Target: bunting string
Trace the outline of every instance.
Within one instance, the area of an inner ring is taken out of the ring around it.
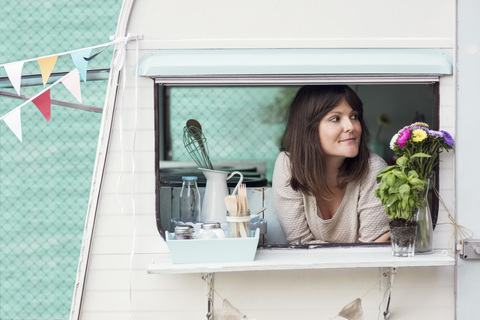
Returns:
[[[19,61],[6,63],[4,64],[0,64],[0,67],[4,67],[9,64],[22,62],[23,63],[27,62],[31,62],[39,60],[44,59],[61,56],[81,52],[87,49],[94,50],[92,49],[107,47],[113,44],[122,43],[125,41],[126,37],[124,38],[120,38],[107,43],[97,45],[89,47],[77,49],[60,53],[53,54],[34,58]],[[89,58],[91,57],[86,57]]]
[[[38,93],[34,96],[31,97],[20,105],[6,114],[0,117],[0,120],[3,120],[8,117],[14,112],[16,112],[16,110],[21,108],[27,104],[27,103],[31,102],[37,98],[41,96],[47,92],[49,92],[52,87],[61,82],[66,78],[68,78],[70,75],[76,71],[78,72],[78,70],[74,69],[61,78],[56,81],[49,86]]]
[[[51,101],[50,89],[61,82],[80,104],[82,103],[80,80],[87,81],[87,63],[113,44],[122,44],[121,51],[121,62],[123,65],[123,57],[127,42],[134,40],[139,40],[138,36],[129,34],[128,36],[116,39],[111,42],[89,47],[64,52],[35,58],[2,64],[0,66],[4,68],[10,81],[18,96],[21,97],[21,80],[23,65],[27,62],[36,61],[40,67],[44,89],[14,109],[2,116],[0,116],[0,120],[4,122],[22,143],[21,113],[20,111],[22,107],[31,102],[36,106],[48,123],[51,117]],[[59,56],[68,55],[69,53],[76,68],[57,80],[47,87],[46,86]],[[103,48],[98,52],[90,56],[92,49]],[[114,57],[115,61],[119,57]]]
[[[51,101],[52,105],[56,105],[70,108],[82,110],[97,113],[102,113],[104,109],[100,108],[71,102],[64,102],[66,101],[52,99]],[[16,99],[24,100],[24,101],[28,100],[33,97],[31,96],[22,94],[19,96],[13,93],[0,90],[0,96]]]

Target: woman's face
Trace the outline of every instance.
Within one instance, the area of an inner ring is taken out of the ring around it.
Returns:
[[[320,144],[323,151],[327,156],[344,159],[354,157],[358,154],[362,129],[360,121],[358,118],[358,112],[353,110],[344,98],[339,104],[323,117],[319,124],[319,132]]]

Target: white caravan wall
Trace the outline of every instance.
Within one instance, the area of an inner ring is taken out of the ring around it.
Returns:
[[[355,48],[449,48],[453,47],[455,32],[455,2],[451,0],[394,1],[390,0],[308,0],[292,1],[288,0],[200,1],[191,0],[175,1],[162,1],[136,0],[135,11],[139,7],[148,8],[148,17],[132,20],[128,31],[145,34],[144,44],[148,49],[169,48]],[[151,29],[151,33],[144,32]]]
[[[473,233],[473,238],[480,239],[480,210],[478,204],[478,200],[480,193],[480,171],[477,166],[480,155],[480,148],[478,148],[478,128],[480,121],[480,108],[479,95],[480,81],[479,77],[480,69],[480,2],[475,0],[465,0],[459,1],[458,10],[458,89],[457,103],[458,109],[457,159],[458,163],[457,178],[458,187],[457,192],[457,210],[459,223],[469,228]],[[466,320],[479,318],[479,310],[480,260],[463,260],[458,260],[457,291],[457,320]]]
[[[167,247],[157,232],[155,223],[154,112],[153,79],[138,78],[138,105],[135,101],[134,68],[136,64],[135,41],[129,43],[127,52],[125,93],[120,82],[116,99],[106,98],[103,128],[114,110],[109,149],[104,148],[108,132],[100,137],[97,160],[106,154],[106,166],[104,171],[102,161],[97,162],[91,203],[98,197],[98,204],[90,206],[88,219],[94,228],[87,225],[86,234],[94,229],[87,269],[81,271],[88,257],[81,257],[79,280],[86,274],[82,301],[75,295],[71,319],[93,320],[126,319],[144,320],[157,319],[205,319],[205,283],[198,274],[184,275],[148,275],[146,269],[152,257],[168,253]],[[341,47],[403,47],[442,48],[453,52],[455,29],[455,4],[454,0],[406,1],[341,1],[252,1],[185,1],[137,0],[134,4],[126,33],[144,35],[138,43],[140,57],[152,49],[173,48],[264,48],[293,47],[310,48]],[[220,308],[221,298],[226,298],[251,319],[325,319],[335,316],[348,302],[362,297],[365,319],[377,319],[378,308],[383,299],[383,292],[379,282],[382,270],[378,268],[358,269],[222,273],[215,276],[216,302]],[[412,267],[397,269],[390,308],[394,320],[424,319],[451,320],[455,318],[454,267]],[[455,133],[455,94],[453,77],[444,77],[440,86],[440,118],[442,128]],[[454,166],[451,154],[442,155],[441,194],[449,207],[454,208]],[[447,249],[453,228],[440,224],[435,232],[436,247]],[[446,222],[446,212],[440,207],[439,222]]]

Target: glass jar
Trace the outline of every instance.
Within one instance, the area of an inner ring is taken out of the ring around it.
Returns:
[[[194,239],[194,230],[193,226],[189,225],[183,225],[179,226],[176,226],[175,229],[175,239],[178,240],[189,240]]]
[[[250,236],[250,222],[251,218],[250,211],[249,209],[248,212],[244,214],[234,216],[228,213],[226,219],[229,224],[229,230],[231,233],[231,237],[234,238],[245,238]]]
[[[206,223],[202,224],[201,229],[199,230],[197,238],[200,239],[219,239],[224,238],[226,237],[224,232],[221,228],[221,224],[218,222],[214,222],[216,223]]]

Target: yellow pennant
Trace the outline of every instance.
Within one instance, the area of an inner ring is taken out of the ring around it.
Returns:
[[[44,88],[50,76],[50,75],[53,70],[56,63],[57,59],[58,56],[50,56],[52,57],[41,58],[43,59],[38,59],[37,61],[41,70],[42,77]]]

